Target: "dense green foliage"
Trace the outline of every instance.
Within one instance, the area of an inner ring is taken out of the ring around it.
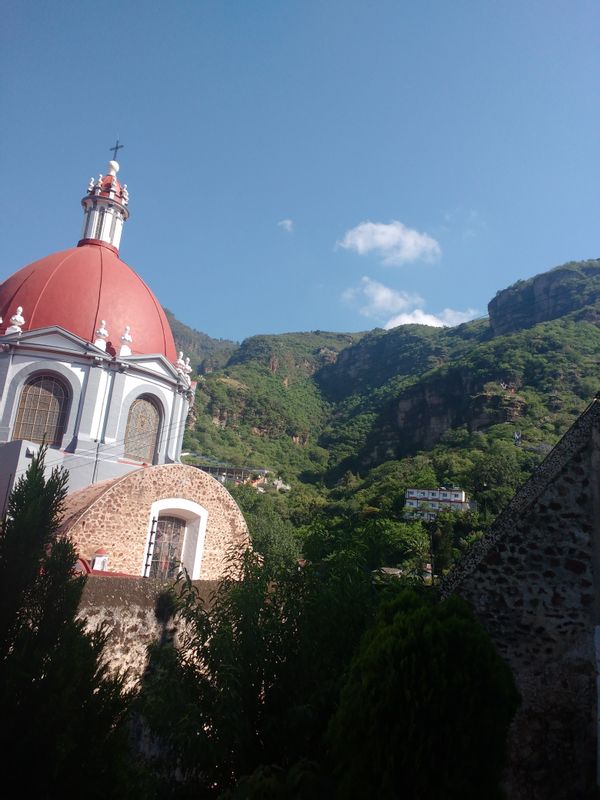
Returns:
[[[158,796],[244,798],[395,797],[389,783],[417,790],[448,785],[448,794],[406,793],[409,797],[460,796],[459,789],[468,784],[471,796],[495,796],[503,762],[507,727],[517,704],[512,678],[482,629],[458,601],[437,602],[433,595],[407,590],[399,582],[375,582],[362,552],[335,548],[323,560],[292,568],[273,567],[248,553],[233,577],[222,582],[208,609],[201,604],[192,584],[184,582],[173,602],[186,630],[178,649],[168,640],[155,644],[138,707],[158,747],[151,768],[158,780]],[[431,758],[439,759],[437,779],[417,774],[431,766]],[[360,739],[368,740],[361,755]],[[449,742],[458,733],[460,745]]]
[[[90,634],[76,617],[84,579],[73,574],[77,555],[70,541],[60,535],[58,525],[66,488],[65,475],[56,469],[48,480],[44,478],[44,448],[12,492],[0,539],[0,696],[3,712],[1,744],[5,756],[20,774],[20,790],[40,798],[68,797],[74,785],[84,785],[89,796],[164,798],[327,798],[346,795],[344,759],[354,762],[354,742],[338,735],[344,716],[357,697],[353,681],[367,647],[385,646],[387,621],[415,628],[411,615],[421,613],[436,623],[429,640],[437,669],[454,693],[452,728],[467,738],[478,736],[480,720],[472,711],[477,694],[468,677],[476,670],[490,710],[504,702],[502,720],[488,710],[486,743],[495,749],[489,761],[495,770],[502,763],[504,735],[513,710],[495,677],[504,670],[484,633],[470,619],[461,626],[428,594],[412,594],[408,605],[403,584],[377,572],[384,563],[401,564],[410,583],[423,586],[420,572],[430,539],[421,522],[405,523],[376,510],[340,516],[308,489],[292,503],[278,493],[259,494],[246,485],[232,488],[248,519],[256,550],[232,557],[230,572],[205,607],[187,576],[156,607],[164,633],[149,649],[149,662],[132,709],[121,676],[110,676],[102,661],[106,638],[103,629]],[[419,713],[435,719],[436,708],[420,695],[424,676],[403,669],[403,659],[377,664],[382,686],[396,685],[419,703]],[[399,741],[398,750],[385,749],[388,772],[413,760],[412,743]],[[414,634],[406,639],[402,658],[422,659],[422,646]],[[379,796],[380,774],[359,776],[366,796]],[[481,788],[495,790],[497,774],[482,772]],[[470,767],[470,756],[460,751],[452,762],[458,772],[461,762]],[[175,613],[180,631],[176,644],[170,632]],[[132,752],[132,731],[142,749]],[[459,643],[450,655],[447,639]],[[440,726],[437,737],[447,736]]]
[[[317,370],[334,359],[339,351],[353,342],[360,335],[315,333],[256,336],[245,341],[232,357],[224,369],[204,376],[196,391],[196,426],[186,437],[186,449],[203,458],[214,458],[238,466],[267,467],[287,476],[294,476],[305,470],[322,472],[327,462],[327,452],[317,444],[316,435],[324,423],[328,407],[312,377]]]
[[[324,730],[336,704],[342,675],[372,614],[376,595],[368,574],[357,560],[341,553],[319,565],[277,570],[248,553],[233,577],[222,582],[210,608],[200,605],[191,583],[183,585],[177,604],[187,632],[178,650],[169,643],[155,646],[152,662],[140,699],[140,707],[151,729],[164,745],[157,769],[172,774],[171,764],[177,763],[186,784],[197,789],[199,796],[216,796],[238,778],[255,770],[258,765],[275,763],[287,768],[302,758],[318,759]]]
[[[277,493],[259,494],[253,487],[244,485],[237,486],[233,485],[228,487],[243,513],[251,533],[253,549],[262,556],[269,568],[290,568],[296,565],[301,555],[302,541],[298,530],[290,519],[288,506],[283,496]]]
[[[337,797],[346,799],[376,797],[385,800],[401,797],[458,800],[501,797],[499,787],[505,756],[506,731],[519,702],[512,676],[464,602],[455,597],[440,603],[411,591],[399,593],[380,606],[377,622],[372,626],[355,656],[337,710],[331,722],[329,735],[337,779]]]
[[[19,795],[44,798],[62,798],[71,795],[74,786],[84,787],[90,797],[121,796],[136,797],[139,777],[131,758],[124,723],[127,701],[121,677],[110,677],[101,662],[106,638],[103,631],[85,632],[84,623],[76,618],[84,579],[73,574],[77,556],[72,543],[58,534],[58,525],[66,488],[66,474],[56,469],[48,480],[43,479],[45,451],[42,447],[12,491],[0,534],[0,706],[2,710],[0,745],[4,761],[18,777]]]
[[[600,384],[600,303],[595,299],[598,262],[566,265],[550,273],[555,307],[571,309],[561,317],[495,337],[486,318],[448,329],[409,325],[357,335],[316,332],[253,337],[243,342],[224,368],[204,377],[196,394],[196,426],[187,433],[186,446],[195,462],[208,458],[235,465],[269,469],[294,485],[287,502],[310,487],[319,494],[328,514],[358,513],[370,507],[397,519],[404,504],[403,493],[408,486],[461,485],[478,504],[481,519],[473,529],[487,525],[588,404]],[[521,282],[506,291],[517,299],[531,290],[530,282]],[[304,525],[307,516],[297,509],[285,512],[295,525]],[[579,304],[573,288],[576,284],[583,286]],[[561,301],[562,281],[566,299]]]
[[[223,367],[201,377],[196,396],[195,423],[185,440],[194,460],[210,459],[280,473],[292,486],[290,493],[230,486],[248,521],[255,554],[247,554],[240,572],[223,582],[208,607],[203,607],[192,585],[186,582],[172,601],[186,632],[179,648],[167,637],[154,646],[138,709],[158,745],[152,771],[159,783],[158,796],[242,798],[390,797],[499,797],[507,727],[518,702],[512,678],[479,625],[459,600],[437,601],[435,583],[481,534],[596,393],[600,377],[600,308],[596,285],[597,262],[562,267],[550,276],[552,298],[542,309],[534,291],[545,279],[518,284],[497,301],[497,328],[485,318],[446,330],[414,325],[356,335],[319,332],[251,337],[233,352]],[[428,523],[405,515],[405,489],[461,485],[477,505],[468,513],[442,512]]]

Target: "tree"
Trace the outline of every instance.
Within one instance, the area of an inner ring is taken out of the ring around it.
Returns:
[[[75,786],[85,786],[86,794],[96,798],[108,794],[135,797],[134,770],[129,769],[125,721],[127,702],[122,677],[110,677],[102,661],[106,638],[105,631],[87,632],[76,616],[85,578],[73,576],[77,556],[71,541],[58,531],[67,484],[66,473],[56,468],[48,479],[44,478],[46,447],[42,447],[10,495],[7,513],[0,531],[0,704],[2,711],[0,746],[4,761],[18,777],[21,794],[45,798],[69,796]]]
[[[328,733],[339,798],[444,798],[448,800],[470,800],[501,797],[499,786],[505,755],[507,729],[519,701],[511,673],[496,652],[492,642],[461,599],[454,597],[438,603],[426,591],[403,590],[380,608],[378,623],[367,633],[355,658]]]
[[[286,501],[279,495],[258,493],[252,486],[239,485],[229,487],[232,495],[242,510],[248,526],[253,549],[274,566],[283,568],[296,564],[300,556],[299,540],[292,525],[284,515]]]
[[[266,793],[265,780],[274,790],[293,765],[318,761],[322,754],[324,733],[337,701],[345,670],[372,615],[376,597],[370,574],[352,553],[337,553],[319,564],[284,569],[247,552],[239,571],[221,582],[208,609],[201,604],[192,582],[183,581],[176,600],[182,633],[178,646],[168,642],[152,646],[151,664],[137,705],[150,733],[160,742],[156,771],[181,777],[181,796],[210,797],[232,789],[238,779],[255,774],[251,784]],[[298,767],[302,782],[309,779],[304,768]],[[276,765],[275,773],[260,768]]]

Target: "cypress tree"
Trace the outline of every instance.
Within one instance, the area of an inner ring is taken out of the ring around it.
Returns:
[[[91,633],[76,616],[86,578],[73,573],[78,557],[71,541],[58,530],[67,488],[67,472],[57,468],[45,479],[46,446],[41,448],[10,495],[6,516],[0,528],[0,702],[1,706],[0,747],[4,761],[18,778],[20,794],[41,798],[68,797],[78,783],[88,796],[121,796],[129,780],[126,762],[128,747],[125,725],[127,702],[122,676],[110,676],[102,659],[107,634],[102,628]],[[128,788],[126,796],[135,796],[133,781]]]

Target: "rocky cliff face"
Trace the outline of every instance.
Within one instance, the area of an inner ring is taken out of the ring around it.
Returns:
[[[433,376],[408,388],[389,405],[387,412],[381,418],[364,459],[365,463],[376,463],[387,458],[397,458],[412,454],[418,450],[428,450],[436,445],[446,431],[466,425],[469,431],[485,430],[492,425],[504,422],[516,422],[524,413],[526,403],[512,387],[503,388],[495,384],[484,384],[462,368],[453,368],[446,373]]]
[[[377,329],[366,335],[358,342],[340,352],[335,362],[330,363],[321,368],[316,377],[320,389],[329,401],[338,402],[356,393],[365,393],[384,384],[394,377],[417,375],[439,366],[443,363],[447,349],[443,341],[442,329],[419,325],[405,325],[389,331]]]
[[[520,281],[500,292],[488,304],[490,325],[494,335],[499,335],[530,327],[538,323],[558,318],[600,300],[600,260],[590,260],[584,262],[570,263],[534,277],[526,281]]]
[[[359,339],[363,334],[332,333],[316,331],[314,332],[271,335],[256,335],[245,340],[229,360],[227,366],[255,364],[266,365],[271,373],[281,375],[282,379],[308,378],[321,368],[335,363],[339,353]]]

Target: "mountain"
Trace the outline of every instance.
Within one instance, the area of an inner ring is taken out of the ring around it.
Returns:
[[[316,331],[312,332],[249,337],[232,355],[224,368],[202,376],[196,391],[196,428],[189,432],[186,447],[201,456],[224,461],[240,466],[249,466],[273,469],[289,475],[296,475],[303,470],[317,468],[322,470],[327,461],[327,452],[318,446],[318,438],[327,418],[329,405],[319,390],[315,377],[322,368],[335,362],[340,352],[359,340],[363,334],[343,334]]]
[[[580,308],[596,303],[600,298],[600,260],[588,260],[583,262],[571,262],[544,273],[535,276],[525,281],[519,281],[507,289],[498,292],[488,305],[490,325],[495,335],[503,334],[530,327],[540,322],[556,319]]]
[[[185,356],[189,356],[194,369],[200,373],[207,372],[223,367],[239,346],[237,342],[221,339],[215,339],[184,324],[175,318],[172,312],[165,308],[164,310],[172,330],[177,349],[182,351]]]
[[[514,476],[525,477],[591,400],[600,384],[600,260],[567,264],[505,289],[489,303],[490,317],[449,328],[408,325],[356,334],[316,332],[250,337],[238,347],[229,342],[203,356],[224,359],[229,346],[229,355],[224,365],[202,376],[196,395],[196,426],[188,433],[187,448],[202,457],[281,472],[290,479],[334,485],[347,473],[359,474],[367,481],[388,463],[428,464],[427,479],[476,485],[484,454],[488,463],[497,463],[499,474],[514,461]]]

